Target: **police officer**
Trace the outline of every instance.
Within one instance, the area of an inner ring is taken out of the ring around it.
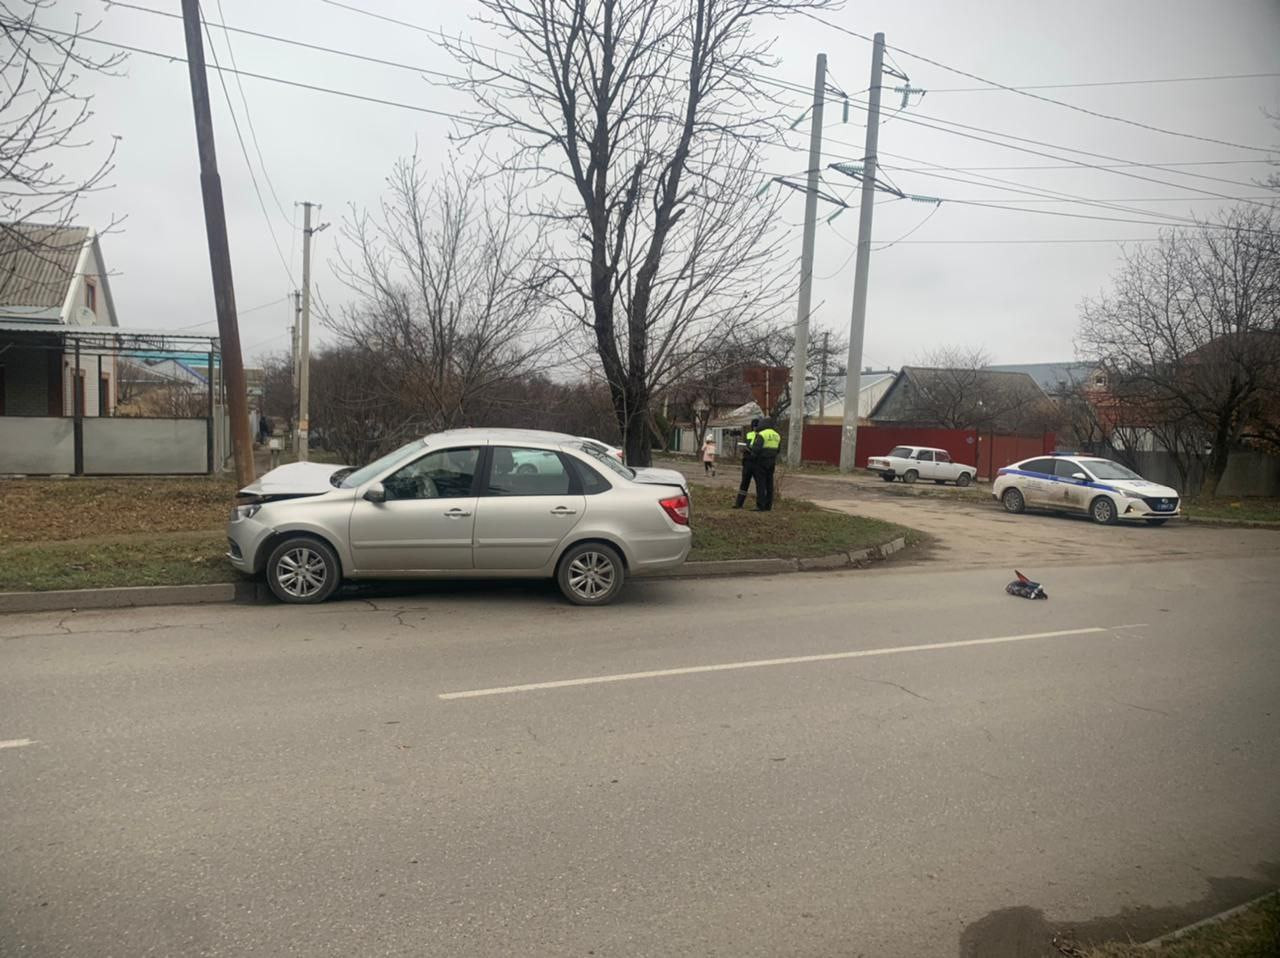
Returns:
[[[733,509],[741,509],[749,492],[751,481],[756,476],[753,464],[754,458],[753,446],[756,440],[760,422],[759,418],[753,418],[749,429],[744,438],[745,445],[742,451],[742,468],[740,485]],[[757,479],[757,503],[759,503],[760,487]]]
[[[774,497],[774,474],[782,436],[775,430],[772,419],[767,419],[762,422],[752,442],[752,464],[756,487],[756,511],[771,511]]]

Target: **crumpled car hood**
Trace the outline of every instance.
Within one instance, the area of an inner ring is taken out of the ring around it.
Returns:
[[[247,496],[293,496],[316,495],[332,491],[333,487],[329,480],[334,473],[350,467],[339,465],[310,462],[294,462],[269,471],[242,489],[239,494]]]

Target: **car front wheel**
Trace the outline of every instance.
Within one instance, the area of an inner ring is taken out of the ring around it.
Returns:
[[[1116,505],[1110,499],[1104,496],[1099,496],[1092,503],[1090,507],[1090,514],[1094,521],[1100,524],[1115,524],[1117,517]]]
[[[916,482],[919,476],[919,474],[917,470],[912,469],[907,471],[903,476],[903,480],[905,483],[912,484]]]
[[[1002,503],[1007,512],[1017,514],[1022,514],[1025,510],[1025,501],[1023,496],[1019,490],[1015,488],[1008,488],[1003,494],[1001,498]]]
[[[973,479],[968,473],[961,473],[956,481],[958,487],[967,487]]]
[[[607,605],[615,599],[622,588],[625,576],[625,568],[621,557],[615,549],[602,543],[583,543],[569,549],[561,559],[557,572],[557,582],[564,596],[573,604],[585,606],[598,606]]]
[[[266,574],[268,585],[277,598],[286,603],[311,604],[322,602],[330,596],[340,583],[340,566],[336,555],[330,546],[316,538],[305,536],[297,536],[284,539],[272,551],[266,565]]]

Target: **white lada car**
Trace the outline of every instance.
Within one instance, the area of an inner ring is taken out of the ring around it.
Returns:
[[[931,480],[938,484],[954,482],[959,486],[968,486],[973,480],[977,471],[975,466],[954,462],[945,450],[932,447],[898,446],[885,455],[869,457],[867,466],[868,470],[881,476],[884,481],[892,482],[896,477],[909,484],[921,480]]]
[[[1072,455],[1054,455],[1032,458],[1000,469],[993,485],[993,494],[1009,513],[1022,513],[1028,508],[1083,513],[1103,524],[1112,524],[1118,521],[1143,521],[1152,525],[1161,525],[1179,514],[1179,495],[1176,490],[1146,480],[1125,466],[1107,459]]]

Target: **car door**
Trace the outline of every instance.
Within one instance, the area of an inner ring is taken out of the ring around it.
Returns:
[[[950,454],[942,450],[934,450],[934,473],[932,478],[937,480],[954,482],[959,476],[959,467],[951,459]]]
[[[1058,503],[1060,508],[1082,512],[1087,511],[1090,501],[1091,490],[1087,473],[1077,462],[1057,458],[1054,462],[1056,480],[1051,498]]]
[[[481,446],[430,451],[381,481],[386,501],[376,502],[358,498],[352,510],[348,533],[356,572],[388,573],[468,570],[473,567],[473,542],[477,497],[476,482],[481,454]]]
[[[550,562],[558,546],[582,519],[586,502],[578,478],[562,455],[554,451],[505,446],[491,447],[487,474],[478,498],[475,531],[475,568],[508,571],[533,571],[544,567]]]
[[[918,473],[920,479],[933,479],[935,470],[934,455],[933,450],[917,450],[913,456],[912,461],[909,467],[915,469]]]
[[[1024,475],[1019,475],[1017,484],[1024,497],[1027,505],[1043,508],[1057,507],[1053,500],[1055,460],[1051,458],[1042,458],[1023,463],[1019,468]]]

